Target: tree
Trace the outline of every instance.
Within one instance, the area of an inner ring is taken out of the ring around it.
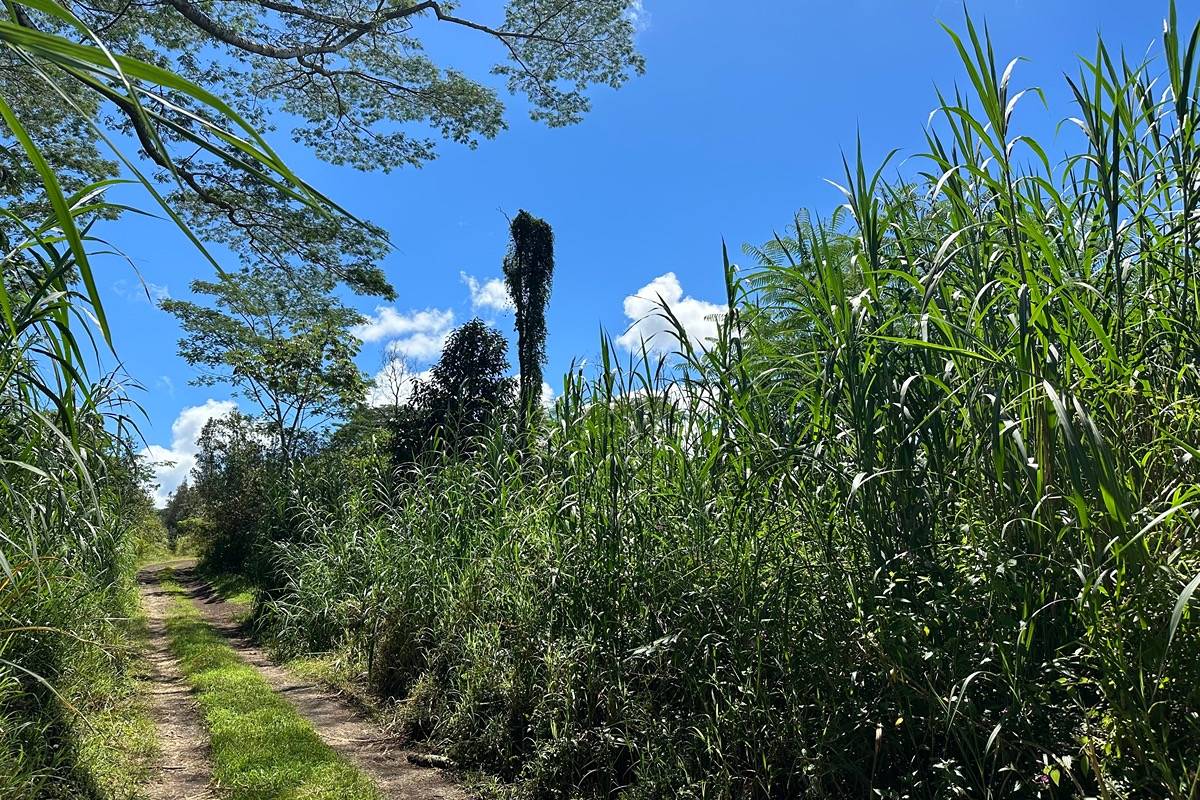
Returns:
[[[105,695],[123,683],[127,659],[96,657],[122,650],[128,637],[112,621],[128,614],[127,586],[131,568],[159,538],[146,488],[152,474],[128,436],[132,413],[123,393],[120,372],[97,376],[88,368],[108,361],[97,348],[113,344],[89,255],[112,251],[89,230],[97,217],[112,217],[120,210],[102,199],[109,184],[89,180],[111,168],[83,147],[81,158],[64,162],[61,149],[52,155],[46,131],[68,148],[99,135],[90,125],[101,96],[91,81],[129,108],[156,115],[163,107],[156,98],[166,85],[208,108],[208,133],[223,144],[211,152],[292,190],[295,204],[321,204],[247,125],[233,118],[215,97],[166,73],[104,51],[91,31],[73,29],[68,37],[37,33],[24,24],[29,16],[16,1],[6,3],[0,17],[0,289],[0,556],[5,574],[0,604],[5,634],[0,650],[0,797],[90,796],[95,789],[76,739],[71,703]],[[68,3],[51,1],[39,7],[67,23],[73,20]],[[142,178],[132,152],[127,175]],[[123,136],[112,149],[123,159]]]
[[[326,447],[331,450],[352,450],[376,438],[381,442],[387,442],[400,421],[412,418],[410,400],[418,378],[410,369],[405,355],[387,347],[383,356],[381,366],[369,390],[365,404],[354,409],[344,423],[331,432]]]
[[[396,409],[406,404],[410,397],[414,383],[417,379],[410,369],[406,356],[394,349],[387,347],[383,356],[381,366],[372,389],[370,401],[371,405],[383,408]]]
[[[618,87],[645,68],[635,46],[636,0],[506,0],[502,15],[459,16],[454,2],[399,0],[146,0],[96,0],[69,5],[82,24],[101,33],[109,50],[171,70],[222,97],[242,117],[262,129],[286,118],[293,138],[328,163],[385,171],[434,159],[439,137],[470,146],[505,129],[505,109],[497,88],[431,57],[423,47],[427,33],[451,29],[493,45],[503,59],[492,68],[510,93],[527,97],[531,116],[552,125],[572,124],[590,109],[586,89],[596,84]],[[217,155],[237,151],[205,124],[215,113],[173,84],[158,85],[142,109],[127,100],[123,80],[76,74],[74,65],[47,60],[42,71],[69,77],[58,86],[65,96],[47,90],[44,76],[18,51],[0,51],[0,94],[35,105],[21,114],[55,170],[93,180],[116,175],[117,165],[104,157],[94,123],[132,135],[166,184],[176,189],[170,198],[204,236],[225,242],[252,264],[290,267],[298,262],[330,270],[375,292],[391,291],[373,265],[384,250],[380,231],[342,216],[324,215],[296,202],[291,187],[262,179],[261,170]],[[7,5],[9,20],[26,28],[90,42],[66,19],[15,2]],[[0,191],[24,197],[38,176],[22,165]],[[0,132],[0,151],[18,150],[12,133]]]
[[[234,413],[207,421],[198,439],[193,491],[204,508],[203,523],[181,526],[181,532],[190,530],[196,537],[201,556],[210,564],[251,574],[266,575],[266,559],[260,559],[262,546],[279,537],[277,500],[281,463],[271,458],[263,444],[262,429],[259,421],[240,413]]]
[[[524,446],[532,422],[540,407],[543,365],[546,359],[545,345],[547,333],[545,321],[545,311],[549,298],[554,267],[553,232],[548,223],[521,209],[511,224],[511,245],[502,265],[509,293],[515,307],[515,325],[518,337],[520,437]]]
[[[394,449],[398,463],[411,461],[428,449],[436,436],[448,452],[459,454],[468,452],[474,439],[497,422],[510,407],[514,387],[512,378],[508,377],[507,343],[503,335],[476,317],[451,332],[439,361],[431,368],[428,379],[415,384],[410,414],[397,414]]]
[[[182,300],[163,300],[162,307],[177,317],[187,336],[179,341],[179,353],[189,364],[202,370],[194,385],[230,384],[239,394],[253,401],[262,411],[266,427],[283,464],[292,462],[303,434],[322,421],[342,416],[363,398],[367,381],[353,361],[362,343],[349,330],[363,319],[357,312],[343,305],[331,292],[335,283],[326,273],[313,269],[281,274],[252,270],[222,274],[217,281],[194,281],[192,292],[213,297],[213,308]]]
[[[178,540],[180,522],[186,519],[199,515],[202,509],[199,493],[191,487],[186,477],[179,486],[171,493],[161,515],[168,534],[168,545],[173,551]]]

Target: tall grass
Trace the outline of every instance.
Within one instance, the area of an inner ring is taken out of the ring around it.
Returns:
[[[33,86],[43,86],[45,97],[0,97],[0,120],[7,140],[5,181],[34,175],[41,186],[5,186],[18,200],[0,206],[0,798],[129,796],[153,747],[147,719],[136,716],[131,673],[136,654],[134,560],[161,526],[154,523],[145,488],[145,468],[134,456],[129,403],[121,380],[88,374],[100,348],[112,345],[90,258],[96,251],[112,251],[95,237],[94,225],[128,210],[106,202],[103,195],[116,181],[104,181],[70,192],[31,134],[24,114],[79,114],[80,129],[93,132],[173,220],[180,221],[151,179],[115,145],[95,116],[101,102],[114,102],[146,141],[161,143],[160,130],[209,152],[314,208],[326,202],[291,174],[259,136],[225,104],[200,87],[144,62],[113,53],[63,5],[49,0],[13,0],[0,12],[0,47]],[[82,106],[66,85],[85,87],[92,96]],[[172,164],[157,161],[174,178]],[[141,741],[124,740],[133,731]]]
[[[1179,31],[1172,8],[1157,61],[1132,62],[1101,44],[1067,80],[1076,100],[1069,123],[1083,132],[1081,150],[1058,162],[1016,126],[1029,95],[1014,89],[1015,63],[998,62],[985,29],[950,35],[969,76],[970,93],[941,97],[921,173],[893,183],[855,157],[838,183],[847,202],[825,221],[801,214],[791,229],[749,253],[760,265],[749,272],[726,265],[730,306],[715,341],[696,346],[680,327],[675,359],[619,361],[606,342],[597,376],[570,373],[533,457],[521,460],[502,429],[473,458],[412,465],[397,478],[376,451],[329,453],[307,463],[294,504],[298,540],[278,552],[286,586],[263,611],[276,642],[292,652],[343,648],[360,657],[378,689],[401,700],[408,723],[465,763],[494,771],[525,797],[1195,797],[1200,789],[1200,630],[1191,607],[1200,574],[1200,265],[1197,260],[1200,99],[1196,31]]]
[[[107,646],[131,641],[121,617],[129,618],[136,596],[129,578],[134,536],[150,511],[131,452],[120,434],[122,387],[116,380],[87,381],[84,368],[87,341],[75,337],[86,324],[90,300],[70,288],[79,266],[54,219],[32,223],[2,211],[4,228],[21,235],[3,244],[0,353],[0,797],[26,797],[73,793],[97,778],[80,765],[88,759],[75,745],[88,746],[89,727],[80,714],[99,710],[109,695],[124,690],[132,654]],[[70,221],[105,207],[90,191],[69,199]]]

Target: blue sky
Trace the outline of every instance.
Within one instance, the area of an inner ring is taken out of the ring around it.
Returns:
[[[898,147],[902,159],[919,153],[936,86],[949,88],[964,76],[939,20],[961,27],[961,3],[944,0],[760,0],[734,4],[704,0],[645,0],[640,43],[648,71],[619,91],[595,90],[593,112],[579,125],[554,130],[528,120],[519,102],[510,102],[509,130],[473,150],[447,143],[438,160],[420,169],[372,175],[320,163],[278,130],[272,141],[294,169],[351,210],[387,228],[396,247],[383,264],[400,297],[383,308],[368,298],[353,303],[376,321],[359,362],[365,372],[375,374],[388,345],[407,353],[412,370],[427,368],[448,328],[478,314],[511,334],[512,316],[491,303],[507,239],[507,217],[524,208],[548,220],[555,230],[557,266],[548,316],[548,379],[554,387],[573,359],[594,357],[601,327],[618,337],[646,307],[638,293],[663,294],[699,331],[722,298],[721,241],[726,240],[736,261],[744,242],[762,243],[802,208],[831,211],[840,197],[823,179],[839,177],[841,148],[851,148],[860,129],[869,162]],[[1013,83],[1045,89],[1051,110],[1027,99],[1017,123],[1047,142],[1051,157],[1069,147],[1065,130],[1055,141],[1055,125],[1073,112],[1061,74],[1075,70],[1077,54],[1094,52],[1096,32],[1138,57],[1160,38],[1166,0],[974,0],[971,13],[989,22],[1000,60],[1025,55]],[[188,386],[192,373],[176,353],[177,325],[148,301],[129,264],[111,259],[101,279],[119,358],[146,390],[136,397],[148,413],[140,428],[155,457],[178,464],[160,472],[164,493],[186,472],[203,421],[232,407],[223,388]],[[212,270],[166,221],[124,219],[105,233],[130,258],[154,293],[186,299],[188,282]],[[474,76],[487,80],[487,68],[499,55],[489,43],[462,36],[436,41],[437,51]],[[1184,0],[1181,15],[1194,19],[1196,7]]]

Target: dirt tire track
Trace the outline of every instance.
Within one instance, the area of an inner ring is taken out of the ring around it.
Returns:
[[[387,734],[345,700],[329,693],[309,682],[302,681],[277,664],[242,634],[237,619],[242,610],[241,606],[223,601],[196,574],[191,565],[177,567],[176,578],[208,624],[224,637],[241,658],[256,668],[273,689],[286,699],[311,725],[324,742],[370,777],[386,800],[465,800],[469,796],[440,770],[409,764],[403,741]]]
[[[191,689],[170,649],[165,622],[173,597],[162,589],[160,581],[162,573],[173,565],[163,564],[144,568],[138,575],[141,602],[147,617],[148,639],[147,660],[151,714],[155,724],[160,756],[150,784],[147,788],[150,800],[211,800],[217,797],[210,789],[211,769],[207,732]]]

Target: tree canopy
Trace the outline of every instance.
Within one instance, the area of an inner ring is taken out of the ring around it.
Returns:
[[[393,424],[396,428],[395,451],[397,462],[411,461],[429,448],[436,438],[450,452],[462,452],[468,449],[473,438],[485,430],[510,408],[515,388],[513,379],[508,377],[507,342],[502,334],[476,317],[450,333],[439,361],[431,367],[427,379],[416,383],[410,408],[396,414]]]
[[[192,491],[203,506],[205,523],[193,531],[202,540],[195,542],[208,563],[223,565],[243,564],[256,555],[255,546],[278,534],[271,525],[276,519],[273,491],[280,485],[281,464],[270,456],[262,441],[260,421],[236,411],[229,415],[211,419],[205,424],[197,443],[196,463],[192,473],[194,483]]]
[[[299,439],[314,423],[343,414],[363,399],[367,381],[353,361],[362,343],[349,330],[363,320],[357,312],[343,305],[331,292],[335,280],[317,269],[306,269],[280,275],[249,269],[234,273],[224,273],[215,281],[194,281],[191,291],[214,298],[212,307],[181,300],[164,300],[161,307],[177,317],[186,335],[179,342],[179,354],[200,372],[193,382],[198,385],[228,384],[262,409],[266,425],[285,463],[293,456]]]
[[[217,4],[186,0],[94,0],[71,6],[82,23],[101,34],[109,50],[167,69],[221,97],[235,113],[263,131],[286,119],[292,138],[329,163],[382,171],[423,164],[436,156],[439,138],[471,146],[505,128],[505,106],[498,87],[434,55],[426,40],[459,35],[495,49],[498,59],[491,71],[511,94],[521,97],[532,117],[554,126],[575,123],[589,110],[588,87],[596,84],[618,87],[644,67],[636,48],[632,0],[508,0],[501,15],[461,16],[456,3],[352,0],[225,0]],[[362,291],[388,295],[392,292],[374,265],[387,246],[381,230],[357,220],[322,214],[297,201],[292,188],[269,178],[247,159],[221,157],[230,143],[207,124],[213,110],[170,83],[154,87],[153,101],[138,109],[122,94],[124,76],[106,80],[65,70],[70,79],[46,86],[48,73],[19,51],[0,51],[0,95],[23,106],[16,111],[68,188],[116,174],[117,164],[104,156],[101,128],[116,128],[136,138],[143,153],[176,188],[169,199],[202,236],[228,244],[251,265],[291,266],[300,263],[331,270]],[[18,3],[10,4],[10,19],[30,30],[80,37],[72,23]],[[6,164],[1,192],[10,198],[34,202],[39,193],[38,175],[25,163]],[[3,151],[19,151],[9,130],[0,134]]]

